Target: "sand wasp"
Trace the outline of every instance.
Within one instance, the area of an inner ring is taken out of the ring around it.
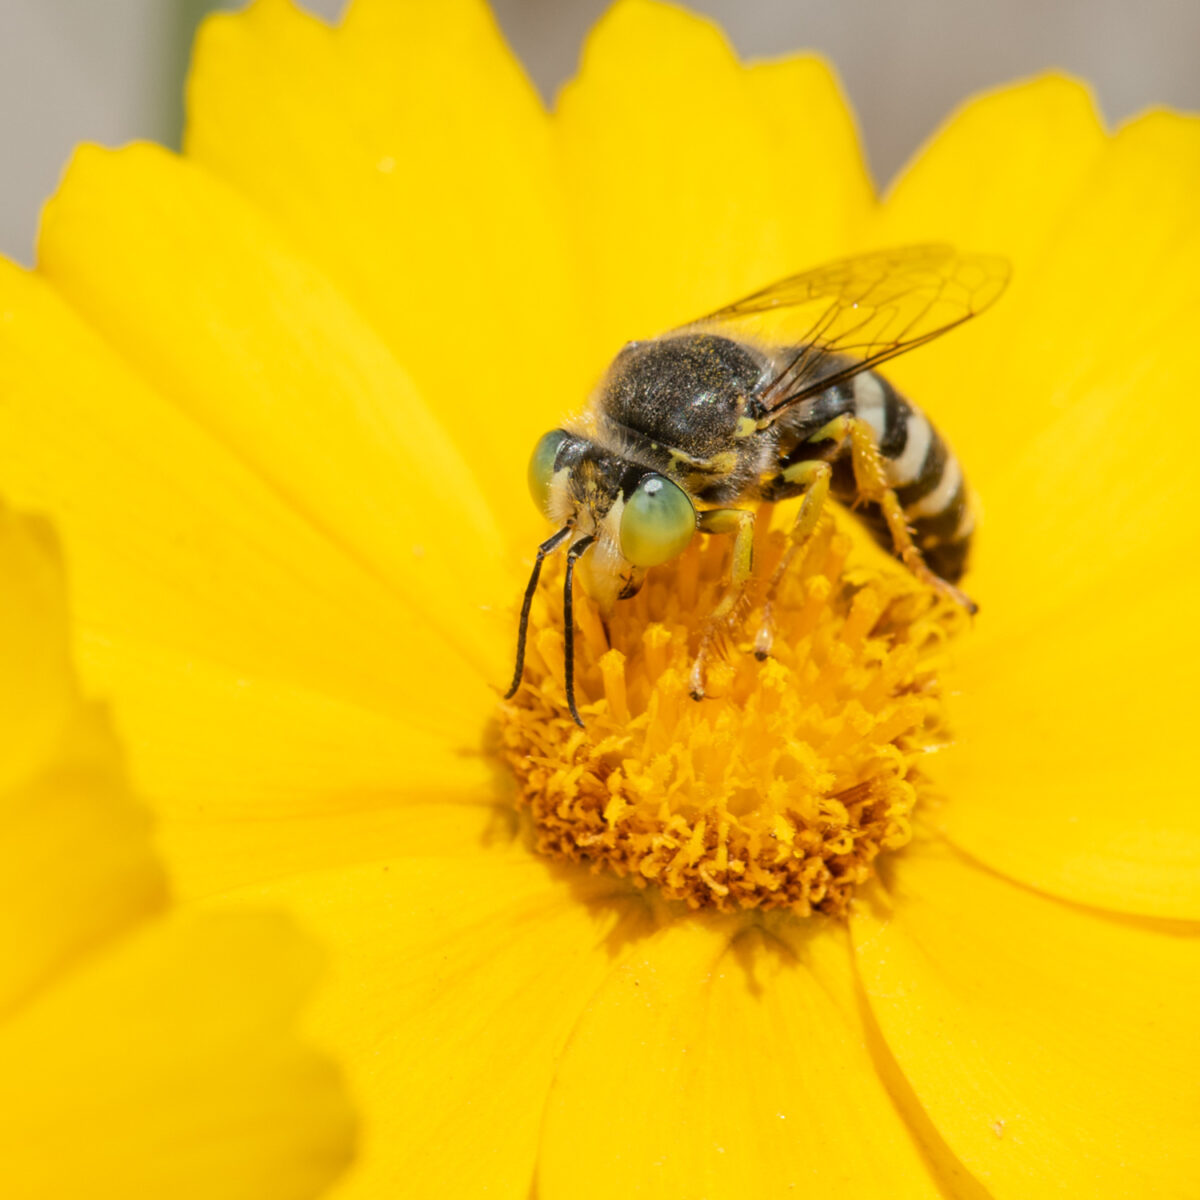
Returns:
[[[577,563],[584,588],[604,612],[639,590],[647,570],[679,556],[697,532],[734,536],[730,583],[703,629],[689,680],[693,697],[703,698],[705,661],[750,579],[755,510],[737,505],[802,497],[787,551],[767,587],[764,621],[754,650],[763,659],[770,652],[770,599],[791,558],[813,532],[828,497],[846,505],[917,576],[973,612],[974,604],[955,587],[965,568],[974,516],[959,463],[926,416],[874,370],[877,366],[961,324],[993,304],[1008,283],[1009,265],[1000,258],[962,254],[945,245],[922,245],[862,254],[791,276],[660,337],[627,343],[608,368],[584,413],[540,438],[527,473],[534,501],[559,530],[539,546],[521,610],[512,696],[520,684],[531,603],[545,556],[566,544],[564,603],[566,697],[571,715],[582,727],[574,692],[573,578]]]

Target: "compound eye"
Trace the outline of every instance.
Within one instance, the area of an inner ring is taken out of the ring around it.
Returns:
[[[690,499],[680,487],[662,475],[650,474],[642,480],[626,502],[620,521],[620,542],[622,555],[636,567],[652,567],[673,559],[687,547],[696,529],[696,514]]]
[[[528,483],[530,492],[535,504],[543,514],[547,514],[550,484],[554,471],[554,463],[559,449],[568,436],[563,430],[554,430],[544,434],[535,447],[528,466]]]

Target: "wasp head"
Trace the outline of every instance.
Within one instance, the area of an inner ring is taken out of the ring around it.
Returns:
[[[577,561],[585,590],[604,613],[639,590],[649,567],[664,563],[682,553],[697,529],[697,516],[689,496],[673,480],[602,447],[588,438],[559,429],[542,436],[531,457],[528,480],[535,503],[560,530],[540,546],[526,591],[519,628],[517,661],[510,696],[519,687],[530,611],[542,563],[548,553],[567,544],[567,568],[564,583],[564,627],[568,704],[577,723],[582,724],[575,706],[573,688],[573,660],[572,579]]]
[[[605,613],[619,600],[635,595],[644,580],[646,569],[674,558],[686,547],[696,529],[696,512],[687,494],[671,479],[583,437],[556,429],[541,439],[530,462],[529,481],[534,500],[553,523],[573,529],[572,544],[585,536],[592,539],[588,556],[580,561],[579,570],[584,589]]]

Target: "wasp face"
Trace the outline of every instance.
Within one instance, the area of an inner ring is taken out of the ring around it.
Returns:
[[[562,523],[559,530],[539,547],[523,602],[519,626],[517,659],[513,680],[506,697],[514,695],[521,679],[529,617],[542,563],[547,555],[568,542],[563,599],[565,678],[568,706],[576,723],[583,727],[574,699],[572,584],[577,562],[587,590],[604,612],[610,610],[617,600],[636,594],[647,568],[670,560],[683,551],[697,529],[697,515],[689,497],[679,486],[661,474],[583,436],[558,429],[541,437],[530,460],[528,480],[535,503],[553,521]]]
[[[696,514],[689,497],[676,483],[581,436],[555,429],[541,438],[530,461],[529,482],[533,498],[550,520],[572,530],[572,545],[587,537],[590,541],[586,556],[580,558],[579,573],[585,590],[604,612],[610,611],[616,601],[635,595],[642,585],[647,568],[673,559],[686,547],[696,529]]]

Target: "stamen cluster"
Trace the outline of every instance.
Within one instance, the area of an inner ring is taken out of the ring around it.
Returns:
[[[688,676],[699,632],[720,597],[729,568],[723,539],[700,539],[673,565],[652,571],[640,595],[617,605],[607,628],[589,604],[579,603],[578,690],[586,729],[577,728],[566,708],[563,686],[563,632],[558,593],[562,566],[549,569],[534,611],[525,685],[501,708],[502,749],[518,780],[519,803],[531,816],[537,849],[545,854],[614,871],[695,909],[789,908],[799,913],[842,913],[855,889],[872,875],[876,856],[910,841],[910,816],[922,790],[919,759],[946,738],[937,674],[947,640],[967,620],[959,608],[932,593],[899,567],[846,569],[852,539],[828,522],[786,574],[774,603],[772,657],[760,663],[752,652],[762,621],[761,597],[751,598],[730,629],[724,655],[709,666],[705,701],[691,700]],[[766,579],[785,545],[782,533],[762,533],[756,575]]]

